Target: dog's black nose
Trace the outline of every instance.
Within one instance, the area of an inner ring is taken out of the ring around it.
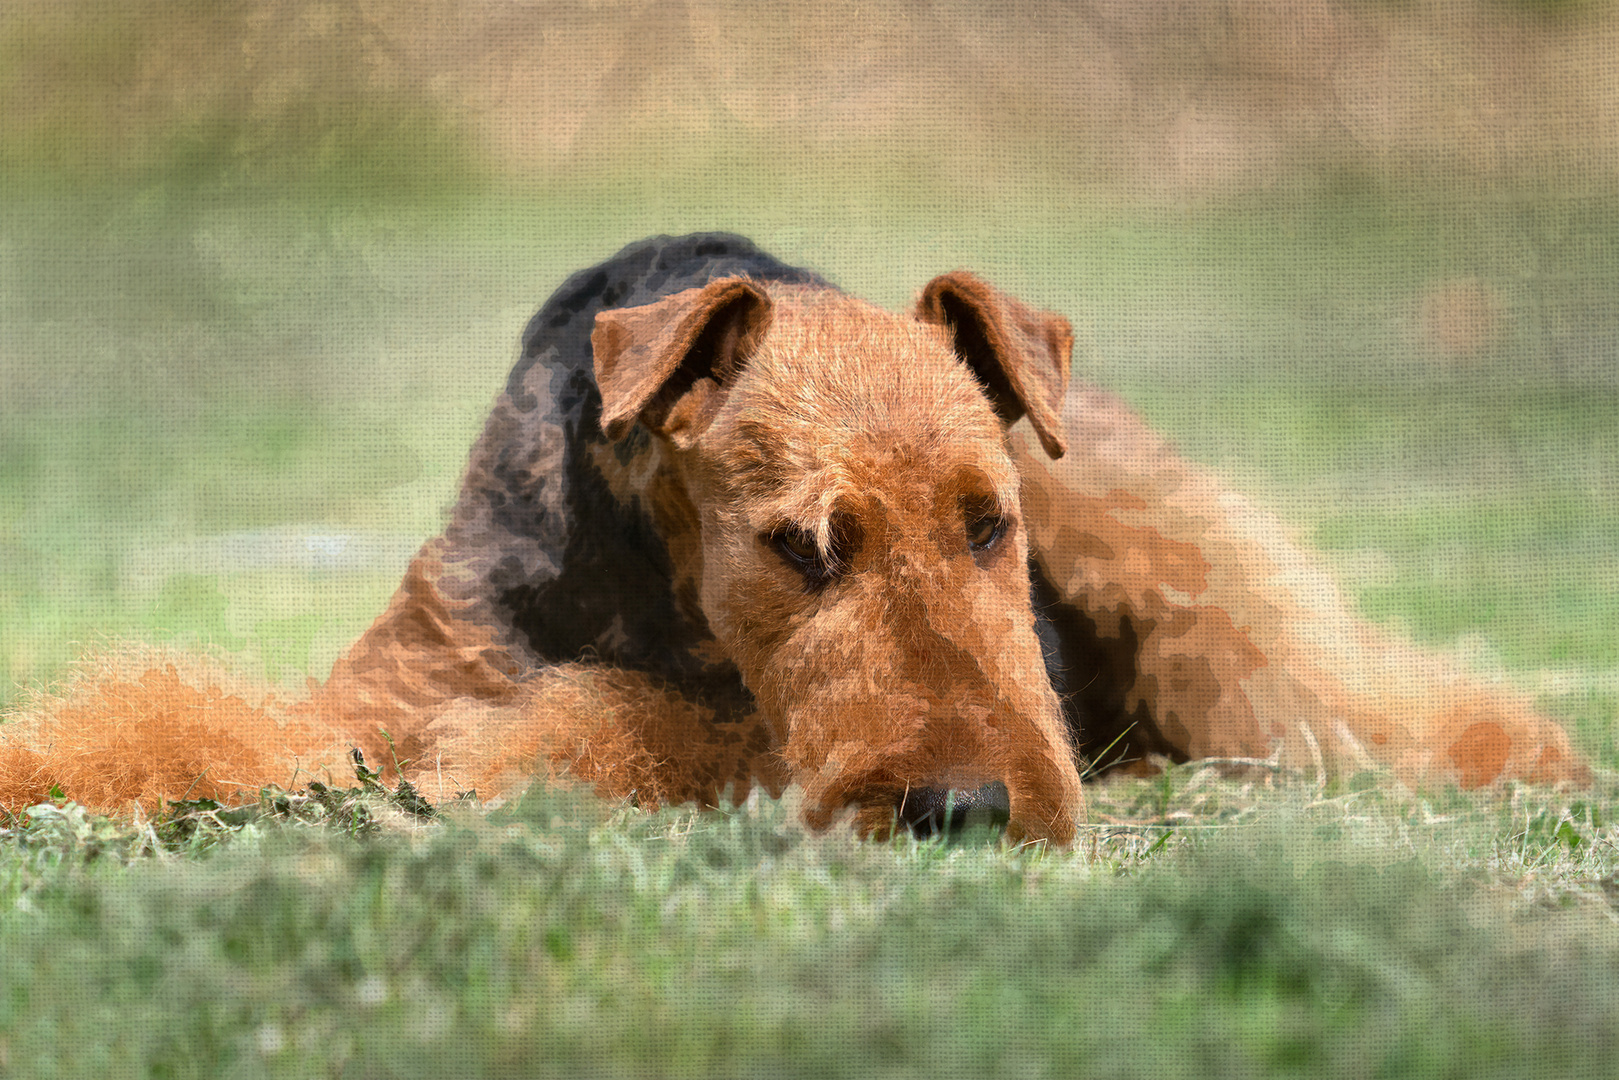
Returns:
[[[900,820],[920,839],[942,832],[954,837],[969,826],[977,825],[1004,828],[1010,817],[1010,802],[1008,788],[997,780],[972,790],[937,788],[912,788],[903,796],[898,809]]]

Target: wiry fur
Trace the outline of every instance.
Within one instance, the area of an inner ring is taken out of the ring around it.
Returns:
[[[485,787],[555,770],[646,803],[700,801],[799,783],[813,824],[851,808],[862,829],[883,831],[916,791],[1006,785],[1013,834],[1065,842],[1083,813],[1079,762],[1110,747],[1101,767],[1204,757],[1266,759],[1320,773],[1382,763],[1410,780],[1588,782],[1563,732],[1514,691],[1483,683],[1364,624],[1273,519],[1176,454],[1116,400],[1083,384],[1068,392],[1069,326],[959,272],[929,283],[909,316],[880,311],[727,235],[648,240],[569,280],[530,322],[519,361],[474,450],[449,527],[421,549],[392,603],[309,702],[248,702],[160,672],[91,684],[0,734],[0,800],[13,805],[57,782],[78,799],[105,804],[199,792],[196,776],[287,783],[289,763],[343,732],[385,763],[384,727],[415,766]]]

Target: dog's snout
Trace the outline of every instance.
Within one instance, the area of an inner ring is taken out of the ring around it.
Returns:
[[[926,838],[942,832],[953,837],[974,824],[1004,829],[1010,818],[1010,797],[1006,784],[996,781],[975,789],[925,788],[912,788],[902,796],[898,808],[900,820],[919,838]]]

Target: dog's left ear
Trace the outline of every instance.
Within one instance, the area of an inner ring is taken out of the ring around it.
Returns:
[[[915,311],[919,319],[945,327],[952,335],[956,351],[976,375],[998,416],[1008,425],[1027,415],[1048,455],[1059,459],[1066,451],[1061,420],[1062,399],[1068,382],[1073,336],[1069,322],[1061,316],[1031,308],[968,273],[959,271],[937,277],[924,288]]]
[[[759,284],[744,278],[726,278],[637,307],[603,311],[596,316],[592,339],[596,378],[603,400],[601,426],[611,441],[623,437],[638,418],[647,428],[685,450],[690,447],[710,422],[721,398],[720,389],[736,375],[761,340],[771,321],[771,302]]]

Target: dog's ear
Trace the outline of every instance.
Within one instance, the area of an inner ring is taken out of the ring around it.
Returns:
[[[917,304],[917,318],[948,328],[958,354],[974,372],[999,417],[1009,425],[1026,414],[1048,455],[1059,459],[1066,450],[1061,421],[1062,400],[1068,381],[1073,337],[1070,324],[1061,316],[1031,308],[968,273],[959,271],[937,277],[925,287]]]
[[[758,283],[742,278],[724,278],[639,307],[603,311],[596,316],[592,339],[596,378],[603,400],[601,427],[612,441],[623,437],[638,418],[652,431],[687,449],[710,423],[720,400],[719,390],[737,373],[761,341],[771,319],[771,301]]]

